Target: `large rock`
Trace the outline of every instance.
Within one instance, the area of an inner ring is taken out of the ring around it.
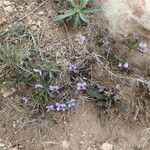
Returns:
[[[108,27],[113,35],[115,36],[118,35],[126,35],[129,33],[135,32],[139,32],[141,34],[150,38],[150,0],[97,0],[97,3],[101,4],[102,3],[103,3],[103,7],[104,13],[109,23]]]

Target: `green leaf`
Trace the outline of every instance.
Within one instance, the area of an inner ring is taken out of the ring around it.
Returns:
[[[52,20],[56,22],[59,21],[60,21],[73,15],[77,12],[73,10],[70,11],[67,11],[65,14],[59,15],[53,17]]]
[[[80,24],[80,18],[79,14],[76,14],[74,24],[74,28],[76,29]]]
[[[89,23],[89,18],[85,15],[81,13],[79,13],[79,15],[82,21],[88,23]]]
[[[101,10],[102,9],[98,6],[99,7],[88,8],[90,9],[85,9],[80,12],[85,13],[87,13],[85,14],[90,13],[95,13]]]
[[[89,0],[80,0],[80,6],[82,10],[87,4],[88,4]]]
[[[77,7],[77,5],[74,0],[67,0],[73,7]]]

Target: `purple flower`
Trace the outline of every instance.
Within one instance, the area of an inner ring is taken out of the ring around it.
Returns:
[[[111,43],[107,40],[109,39],[104,39],[102,42],[103,45],[101,46],[109,47],[107,46]]]
[[[20,60],[20,65],[22,66],[26,66],[27,64],[27,62],[22,60],[21,62]]]
[[[128,62],[125,62],[123,66],[124,68],[128,68],[129,66]]]
[[[29,97],[23,96],[22,95],[21,99],[25,104],[26,105],[29,99]]]
[[[40,69],[33,69],[34,72],[39,73],[40,76],[42,76],[42,70]]]
[[[77,40],[79,44],[84,44],[85,40],[85,36],[80,35]]]
[[[36,89],[43,88],[43,86],[41,84],[37,83],[34,85],[35,90]]]
[[[77,68],[76,65],[72,64],[69,64],[68,67],[68,71],[71,72],[72,72],[76,73],[77,72]]]
[[[144,53],[145,51],[146,53],[148,49],[147,48],[147,43],[142,42],[140,43],[139,44],[139,50]]]
[[[85,82],[79,82],[81,83],[77,83],[77,90],[81,91],[86,90],[86,86],[85,88],[86,84]]]
[[[56,106],[56,110],[59,111],[65,111],[66,104],[62,103],[57,103],[55,104]]]
[[[54,107],[54,105],[49,105],[46,107],[47,111],[48,112],[49,112],[53,110],[55,110]]]
[[[68,107],[70,108],[75,106],[76,102],[76,100],[74,99],[69,100],[71,101],[66,102]]]
[[[57,90],[59,90],[59,86],[55,85],[52,86],[51,84],[49,87],[49,90],[53,92],[58,92],[56,93],[60,92]]]

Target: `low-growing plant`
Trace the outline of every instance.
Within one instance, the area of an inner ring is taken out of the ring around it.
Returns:
[[[3,77],[3,76],[8,74],[12,75],[14,71],[15,69],[16,71],[16,66],[15,64],[19,62],[21,58],[21,56],[19,52],[18,54],[17,47],[15,45],[11,44],[7,44],[9,43],[1,45],[0,46],[0,63],[1,77]]]
[[[76,28],[80,26],[82,22],[87,23],[89,23],[89,14],[95,13],[99,11],[100,11],[100,7],[99,6],[95,7],[89,7],[88,5],[90,0],[77,0],[79,1],[71,0],[67,0],[67,1],[71,6],[68,10],[64,10],[60,12],[62,14],[58,15],[57,15],[53,17],[53,21],[57,22],[59,21],[63,21],[69,18],[71,21],[72,19],[74,23],[73,24],[74,28]]]

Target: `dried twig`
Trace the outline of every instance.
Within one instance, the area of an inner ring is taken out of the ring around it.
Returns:
[[[98,65],[98,66],[103,68],[113,77],[126,80],[133,82],[131,83],[136,83],[138,86],[140,82],[144,87],[147,87],[150,91],[150,81],[148,80],[143,79],[143,77],[137,76],[139,77],[135,77],[125,76],[121,74],[116,74],[109,70],[109,69],[100,59],[101,56],[93,52],[92,55],[96,60]]]

